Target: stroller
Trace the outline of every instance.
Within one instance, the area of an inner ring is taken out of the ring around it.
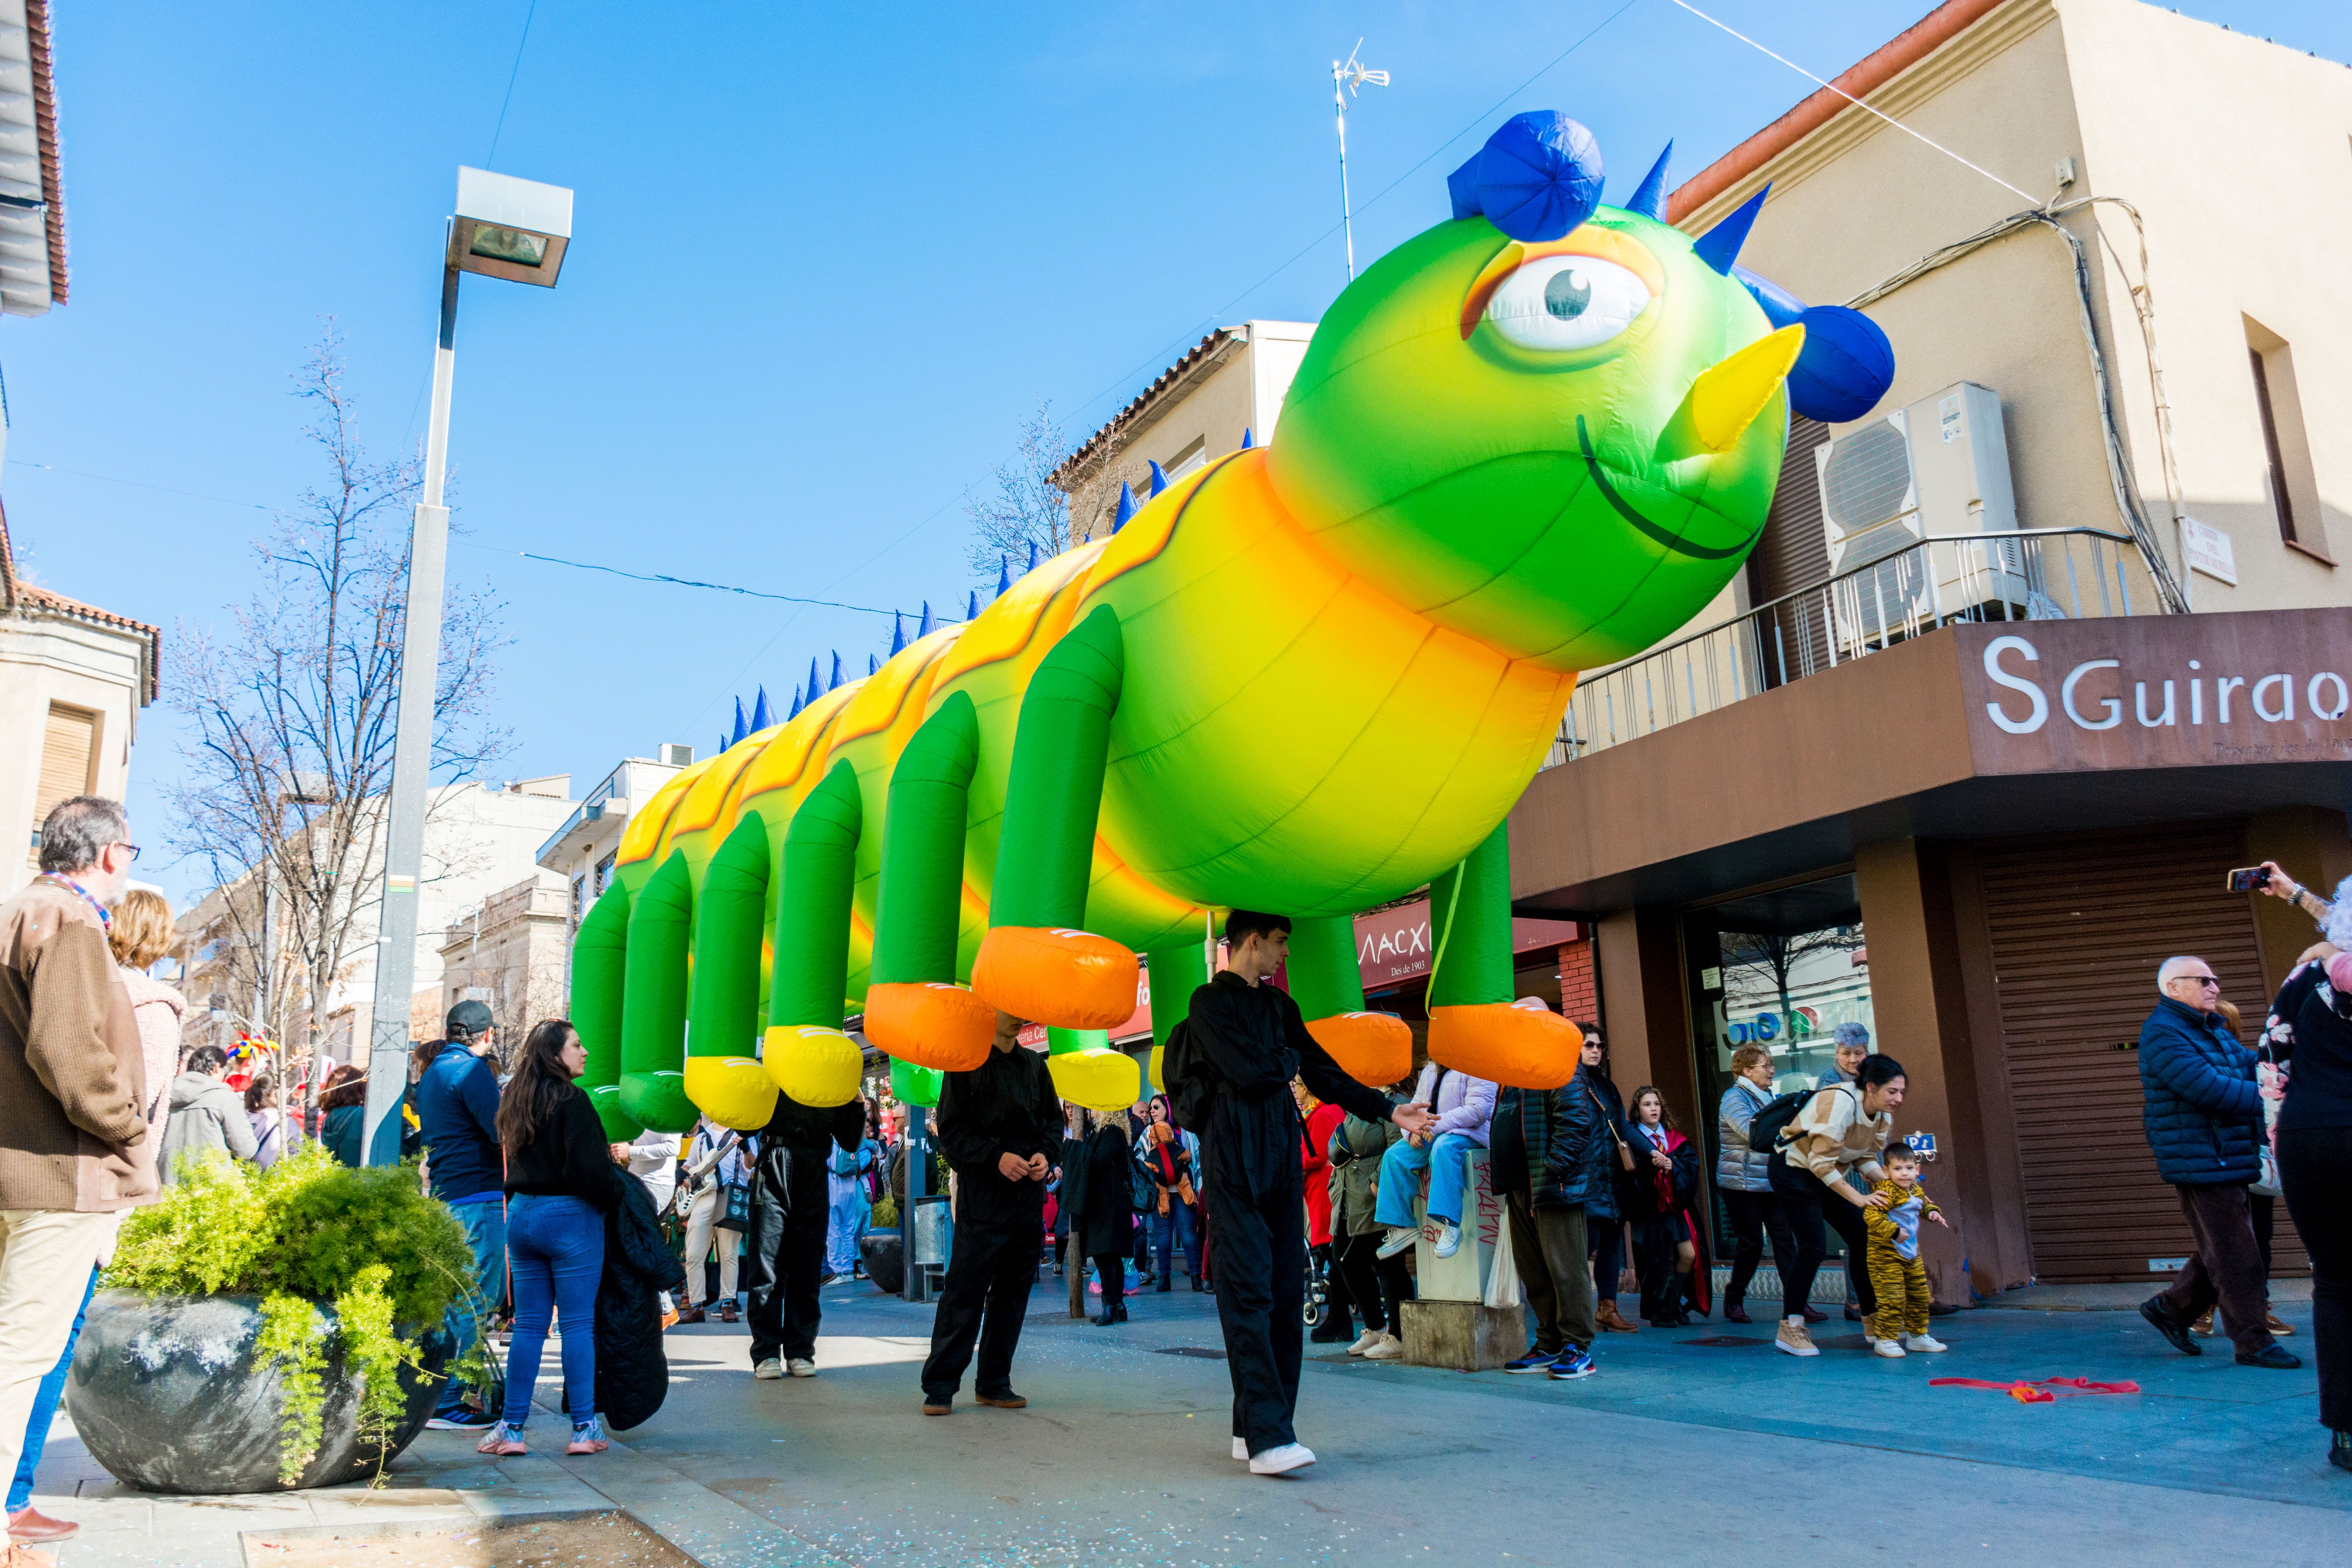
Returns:
[[[1302,1308],[1305,1327],[1309,1333],[1324,1326],[1333,1312],[1330,1301],[1330,1264],[1327,1248],[1311,1247],[1307,1249],[1306,1289]]]

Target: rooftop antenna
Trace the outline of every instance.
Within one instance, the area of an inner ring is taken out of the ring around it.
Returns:
[[[1339,168],[1342,189],[1343,221],[1348,274],[1351,283],[1356,274],[1353,257],[1351,215],[1347,173],[1345,141],[1346,113],[1349,98],[1360,93],[1364,85],[1389,86],[1390,72],[1367,68],[1357,60],[1362,40],[1360,37],[1346,62],[1332,62],[1338,128]]]

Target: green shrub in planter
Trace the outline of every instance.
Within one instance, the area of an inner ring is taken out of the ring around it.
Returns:
[[[357,1169],[342,1166],[315,1142],[306,1142],[267,1172],[217,1159],[186,1162],[156,1204],[131,1212],[103,1284],[152,1296],[245,1295],[260,1298],[264,1325],[257,1346],[277,1366],[286,1400],[278,1435],[281,1472],[290,1485],[319,1448],[328,1325],[313,1303],[331,1302],[341,1355],[364,1379],[362,1433],[387,1434],[404,1411],[399,1371],[422,1365],[419,1336],[440,1327],[451,1303],[475,1289],[474,1258],[463,1227],[446,1207],[423,1193],[415,1165]],[[479,1364],[479,1343],[459,1349],[465,1363]]]

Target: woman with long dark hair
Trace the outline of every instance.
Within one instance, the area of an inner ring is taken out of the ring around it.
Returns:
[[[532,1029],[500,1100],[495,1124],[505,1156],[509,1246],[515,1310],[509,1350],[504,1418],[482,1439],[478,1451],[503,1458],[526,1452],[523,1435],[551,1320],[560,1322],[566,1407],[574,1417],[567,1455],[596,1454],[607,1447],[596,1412],[594,1326],[605,1239],[605,1217],[623,1199],[625,1179],[613,1160],[601,1121],[587,1097],[572,1081],[585,1069],[585,1054],[577,1033],[567,1020],[550,1019]]]
[[[1893,1112],[1904,1100],[1907,1082],[1902,1065],[1885,1055],[1866,1056],[1854,1081],[1818,1090],[1790,1123],[1769,1172],[1796,1243],[1795,1258],[1782,1266],[1784,1315],[1776,1337],[1777,1349],[1801,1357],[1818,1356],[1801,1310],[1826,1253],[1825,1225],[1838,1233],[1847,1247],[1848,1275],[1864,1313],[1865,1342],[1876,1338],[1876,1295],[1866,1268],[1865,1208],[1885,1206],[1886,1198],[1868,1196],[1868,1187],[1885,1177],[1879,1158],[1892,1136]]]

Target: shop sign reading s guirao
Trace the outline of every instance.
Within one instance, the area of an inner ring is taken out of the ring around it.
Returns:
[[[1992,625],[1965,628],[1960,668],[1979,772],[2301,762],[2352,761],[2352,610],[2302,610],[2034,622],[2012,632]]]

